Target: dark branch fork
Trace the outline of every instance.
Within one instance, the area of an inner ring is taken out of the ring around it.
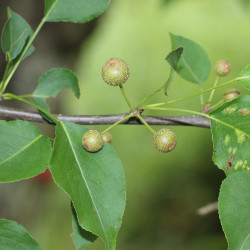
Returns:
[[[151,125],[172,125],[193,126],[209,128],[210,126],[210,120],[201,116],[196,115],[194,116],[143,116],[146,122]],[[128,114],[126,113],[122,114],[110,115],[83,115],[79,116],[73,115],[68,115],[54,114],[59,120],[64,121],[74,122],[78,124],[87,125],[105,125],[112,124],[116,122],[125,117]],[[17,120],[15,119],[30,121],[30,122],[49,123],[37,112],[30,112],[22,110],[1,106],[0,107],[0,119],[5,120]],[[131,124],[138,125],[142,124],[137,117],[131,117],[131,118],[121,123],[122,124]]]

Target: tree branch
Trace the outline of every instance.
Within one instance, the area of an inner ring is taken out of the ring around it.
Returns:
[[[153,125],[174,125],[193,126],[209,128],[210,127],[210,123],[209,119],[199,116],[143,116],[143,118],[148,124]],[[124,114],[108,115],[81,115],[83,116],[68,115],[54,114],[59,120],[73,122],[84,125],[105,125],[112,124],[125,117],[128,114]],[[16,120],[16,119],[42,123],[49,123],[37,112],[30,112],[22,110],[6,107],[0,106],[0,119],[5,120]],[[121,123],[124,124],[131,124],[138,125],[142,124],[140,120],[136,117],[131,117],[131,118]]]

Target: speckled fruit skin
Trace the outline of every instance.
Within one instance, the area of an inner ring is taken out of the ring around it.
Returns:
[[[118,58],[110,58],[105,64],[102,69],[102,76],[104,81],[108,84],[112,86],[118,86],[124,84],[128,79],[130,72],[128,64],[123,60]]]
[[[111,143],[112,139],[112,135],[108,132],[106,132],[102,135],[104,143]]]
[[[102,148],[104,143],[103,138],[101,134],[98,130],[89,130],[83,135],[82,140],[82,144],[85,149],[90,152],[97,152]]]
[[[214,69],[216,74],[221,77],[225,77],[226,76],[230,73],[231,69],[231,64],[226,60],[222,59],[218,61],[217,61],[215,65],[215,68]]]
[[[233,88],[229,89],[227,89],[224,94],[224,101],[227,102],[228,102],[236,98],[240,95],[240,93],[237,89]]]
[[[159,151],[165,153],[172,151],[175,147],[177,142],[177,139],[175,133],[169,129],[164,128],[157,131],[153,138],[154,147]]]

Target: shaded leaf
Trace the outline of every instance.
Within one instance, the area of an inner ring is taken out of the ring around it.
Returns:
[[[80,94],[80,88],[79,90],[78,80],[75,74],[71,71],[67,69],[61,68],[55,68],[50,70],[41,76],[39,80],[38,86],[35,91],[34,91],[32,96],[33,100],[34,103],[46,111],[50,113],[50,109],[46,102],[46,99],[50,97],[55,97],[59,93],[61,89],[66,88],[70,88],[74,92],[76,97],[79,98]],[[45,113],[41,112],[44,118],[53,123],[57,122],[51,119],[53,118],[48,117]]]
[[[246,171],[242,171],[233,174],[227,177],[222,183],[219,196],[219,201],[218,205],[220,220],[229,245],[229,250],[246,250],[250,249],[250,221],[249,217],[250,199],[250,173]]]
[[[51,160],[50,167],[55,183],[65,191],[70,196],[77,214],[78,220],[81,227],[90,232],[101,237],[105,242],[107,250],[115,250],[116,239],[121,223],[125,207],[125,201],[126,197],[125,190],[125,180],[124,173],[121,162],[112,148],[111,145],[105,144],[101,151],[94,153],[88,153],[82,146],[81,141],[83,134],[88,130],[82,126],[67,122],[58,122],[56,126],[56,137],[54,145],[54,149]]]
[[[0,236],[1,234],[0,241],[0,250],[41,250],[40,246],[38,244],[30,235],[23,226],[20,225],[14,221],[6,220],[1,218],[0,223]]]
[[[168,79],[164,85],[164,92],[166,96],[167,94],[167,92],[170,87],[171,87],[174,82],[176,74],[177,66],[182,53],[183,53],[183,48],[181,47],[171,52],[167,55],[166,59],[170,65],[171,67],[170,74]]]
[[[19,15],[14,12],[9,8],[8,9],[8,20],[5,24],[2,32],[1,41],[2,49],[5,54],[6,52],[6,60],[11,61],[16,58],[20,55],[29,38],[32,36],[33,32],[29,24]],[[29,55],[34,51],[34,47],[32,45],[26,53],[24,58],[23,59]]]
[[[179,47],[179,48],[171,52],[167,55],[166,59],[170,65],[175,71],[177,70],[177,66],[180,58],[183,52],[183,47]]]
[[[242,85],[249,90],[250,90],[250,65],[249,65],[247,66],[246,66],[240,74],[239,76],[239,80]]]
[[[224,170],[227,174],[242,170],[250,170],[250,103],[250,95],[245,95],[247,96],[242,95],[235,99],[230,102],[225,103],[209,114],[216,120],[211,120],[211,128],[213,139],[214,148],[213,159],[214,162],[219,168]]]
[[[51,145],[49,139],[46,137],[41,135],[40,131],[32,124],[25,121],[21,121],[17,120],[18,121],[5,122],[7,121],[0,121],[0,182],[10,182],[28,178],[35,176],[45,171],[49,163],[50,158],[51,154]]]
[[[167,94],[167,92],[174,82],[175,80],[176,75],[176,71],[172,68],[171,68],[169,77],[165,84],[164,85],[164,92],[166,96]]]
[[[206,53],[199,45],[192,41],[181,36],[177,36],[173,34],[170,33],[170,36],[172,44],[172,48],[173,50],[178,48],[182,46],[184,50],[179,61],[177,69],[177,73],[183,78],[188,81],[195,83],[201,84],[205,82],[207,79],[209,75],[210,71],[210,63],[208,59],[208,57]]]
[[[85,247],[86,247],[92,243],[97,239],[97,236],[83,229],[79,224],[77,218],[77,214],[72,204],[72,218],[73,232],[71,236],[73,240],[76,250],[81,250]]]
[[[103,13],[107,8],[110,2],[110,0],[45,0],[45,16],[50,10],[51,12],[47,18],[48,23],[49,22],[58,22],[60,21],[78,23],[84,23],[89,21],[97,17]]]

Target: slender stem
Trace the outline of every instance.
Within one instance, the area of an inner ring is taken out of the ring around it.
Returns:
[[[129,114],[123,118],[113,124],[107,128],[103,131],[101,133],[102,135],[107,132],[111,129],[113,128],[122,122],[126,120],[127,120],[135,114],[131,113]]]
[[[213,106],[212,105],[210,109],[212,110],[216,108],[223,103],[224,103],[224,100],[221,100],[215,104]]]
[[[205,90],[188,96],[182,98],[167,102],[158,103],[147,105],[149,107],[157,107],[166,105],[175,103],[189,99],[200,95],[201,94],[209,92],[214,89],[221,87],[238,80],[242,79],[242,77],[238,77],[240,78],[235,78],[229,81],[222,83],[221,84],[214,87],[209,88]],[[249,78],[248,76],[247,80]]]
[[[208,101],[208,103],[211,103],[215,92],[215,89],[213,89],[210,94]],[[213,86],[216,87],[219,81],[220,77],[221,76],[217,76],[216,78]]]
[[[136,115],[145,126],[154,134],[156,134],[156,131],[150,126],[149,125],[142,117],[139,113]]]
[[[49,117],[58,122],[59,120],[59,119],[43,109],[37,105],[31,102],[26,100],[21,97],[15,95],[11,93],[6,93],[3,95],[3,99],[7,99],[7,100],[11,99],[15,99],[30,105],[34,107],[45,114]]]
[[[154,95],[162,90],[165,84],[162,86],[154,92],[149,95],[150,96],[145,97],[139,102],[138,106],[140,106],[144,103]]]
[[[205,106],[204,105],[204,96],[202,92],[200,95],[200,99],[201,107]],[[203,90],[203,86],[201,84],[200,86],[200,92],[204,91]]]
[[[171,111],[184,112],[193,114],[202,116],[207,118],[211,120],[213,120],[225,126],[235,130],[236,128],[233,126],[218,119],[214,117],[207,114],[191,110],[182,109],[176,108],[171,108],[159,107],[155,107],[145,106],[141,108],[145,109],[154,110],[160,110]],[[246,136],[250,137],[250,135],[242,131]]]
[[[128,98],[124,88],[123,85],[121,85],[119,86],[126,101],[129,107],[133,112],[134,110],[134,109]]]
[[[0,93],[3,93],[1,91],[3,88],[4,83],[9,72],[10,66],[11,66],[11,62],[8,61],[7,65],[6,66],[2,80],[0,84]]]
[[[35,38],[39,32],[46,21],[47,18],[56,4],[57,4],[58,0],[54,0],[56,1],[51,5],[51,7],[47,13],[42,19],[37,28],[33,34],[30,38],[28,42],[24,48],[20,56],[10,72],[8,76],[5,81],[3,81],[2,87],[0,91],[0,94],[4,92],[8,84],[12,77],[19,65],[29,48],[32,44]]]

